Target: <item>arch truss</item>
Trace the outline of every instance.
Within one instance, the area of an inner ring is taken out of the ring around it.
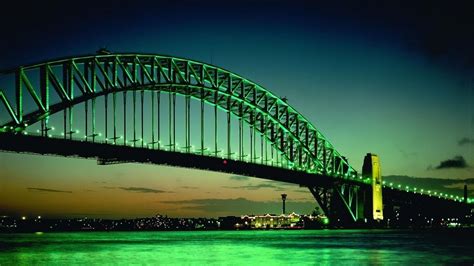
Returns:
[[[0,127],[1,133],[30,134],[29,129],[36,125],[38,134],[45,137],[54,137],[54,127],[62,129],[61,138],[72,139],[78,138],[77,124],[81,122],[84,135],[83,140],[93,142],[101,141],[114,145],[128,145],[193,153],[277,166],[305,172],[345,179],[357,179],[357,173],[315,126],[286,102],[265,88],[245,78],[221,68],[200,62],[169,56],[149,54],[98,54],[87,56],[61,59],[24,66],[2,73],[3,77],[10,77],[12,82],[7,85],[0,83],[0,101],[0,109],[8,119]],[[184,127],[177,133],[176,119],[181,113],[185,118]],[[184,101],[183,108],[176,113],[177,96]],[[177,135],[185,141],[182,147],[178,147]],[[160,113],[165,107],[169,110],[166,119]],[[192,126],[190,120],[198,116],[197,126]],[[60,116],[61,123],[53,122],[52,116]],[[77,115],[76,106],[81,106],[81,119]],[[169,127],[166,135],[162,132],[165,125]],[[213,139],[213,146],[206,143],[209,138]],[[249,128],[248,134],[243,128]]]

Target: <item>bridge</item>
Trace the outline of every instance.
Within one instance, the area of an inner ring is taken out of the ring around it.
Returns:
[[[1,72],[0,83],[1,116],[0,133],[0,150],[10,152],[44,154],[95,159],[101,165],[129,162],[160,164],[224,172],[292,183],[307,187],[330,220],[348,224],[363,220],[381,220],[385,217],[396,217],[395,211],[403,207],[414,215],[460,215],[471,205],[471,199],[381,181],[379,158],[371,153],[366,156],[362,173],[358,173],[317,128],[283,98],[279,97],[258,84],[227,70],[208,64],[178,57],[150,54],[99,53],[90,55],[60,59],[23,66]]]

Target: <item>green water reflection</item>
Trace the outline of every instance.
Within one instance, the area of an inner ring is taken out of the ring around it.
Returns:
[[[424,232],[373,230],[324,230],[314,231],[303,230],[299,231],[219,231],[197,232],[106,232],[25,234],[0,234],[0,265],[36,265],[41,264],[56,265],[79,264],[120,264],[201,265],[205,264],[234,265],[264,264],[269,265],[286,265],[293,263],[315,265],[326,265],[343,264],[350,265],[367,264],[376,265],[397,264],[424,265],[463,264],[473,265],[474,257],[473,233],[469,231],[434,232],[430,231]]]

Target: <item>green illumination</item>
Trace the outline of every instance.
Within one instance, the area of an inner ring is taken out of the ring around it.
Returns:
[[[288,140],[294,141],[296,146],[303,152],[307,159],[312,165],[308,164],[303,166],[298,163],[290,162],[288,153],[285,149],[276,145],[272,148],[281,154],[281,160],[278,164],[279,166],[311,172],[312,169],[317,169],[313,172],[320,174],[326,172],[337,177],[350,176],[357,179],[354,169],[342,157],[334,148],[332,144],[302,115],[286,102],[275,95],[270,91],[255,83],[238,75],[217,67],[207,64],[187,59],[158,55],[132,54],[109,54],[111,55],[90,56],[75,58],[69,58],[22,67],[22,69],[33,71],[45,66],[50,67],[60,68],[67,65],[72,65],[80,78],[84,79],[81,72],[82,66],[92,63],[100,69],[102,69],[102,75],[106,83],[113,82],[114,90],[109,90],[115,92],[125,92],[131,89],[116,84],[121,83],[128,78],[130,80],[130,74],[128,70],[122,68],[123,72],[118,73],[113,78],[103,71],[105,65],[115,64],[115,67],[123,67],[124,62],[133,58],[137,68],[136,71],[147,76],[148,80],[138,84],[143,87],[137,88],[149,91],[162,91],[166,93],[186,96],[203,101],[207,104],[214,106],[236,117],[243,118],[246,123],[250,125],[250,122],[245,119],[245,115],[237,114],[233,112],[231,107],[227,107],[224,100],[234,101],[241,105],[254,114],[260,115],[274,125],[279,131],[284,133],[284,137]],[[239,84],[246,88],[252,88],[254,95],[263,95],[260,97],[252,96],[252,92],[242,95],[233,92],[233,85],[226,85],[225,82],[220,82],[220,76],[226,78],[234,83]],[[306,138],[309,134],[319,140],[315,144],[316,148],[308,144],[303,140],[300,132],[294,130],[295,125],[304,125],[305,129],[301,130],[306,132]],[[85,89],[90,91],[88,99],[101,96],[108,96],[109,91],[95,91],[95,84],[91,85],[86,80],[82,80],[84,84]],[[49,111],[44,113],[38,118],[18,119],[18,121],[28,121],[33,124],[39,121],[34,119],[43,119],[48,117],[55,113],[64,110],[51,110],[48,105],[42,108]],[[317,148],[324,148],[330,153],[332,157],[327,166],[318,159],[318,154],[313,154],[316,150],[321,151],[322,149]],[[282,108],[286,110],[288,116],[294,117],[294,124],[288,125],[288,120],[278,113],[275,115],[271,114],[278,108]],[[223,99],[216,102],[200,96],[196,92],[215,93],[216,97]],[[346,173],[342,173],[337,170],[340,166],[334,167],[334,163],[335,159],[342,159],[342,166],[347,166],[350,170]],[[158,73],[162,73],[164,77],[162,81],[158,81],[147,72],[153,67]],[[247,162],[257,160],[253,154],[239,158],[230,154],[228,156]],[[359,176],[358,182],[363,183],[370,183],[372,179]],[[161,86],[165,84],[169,87],[149,88],[150,83],[156,83]],[[188,70],[193,73],[186,73],[176,65],[186,65]],[[203,77],[196,73],[196,69],[200,69],[204,72]],[[20,76],[20,82],[27,82],[27,77]],[[266,132],[259,132],[269,141],[269,137]],[[198,84],[191,84],[190,77],[194,78]],[[169,66],[161,62],[169,60]],[[131,141],[126,140],[124,145],[137,140]],[[55,73],[51,71],[52,78],[55,78]],[[16,128],[18,129],[21,122],[17,122]],[[162,142],[158,139],[158,148]],[[175,142],[175,148],[178,148],[179,144]],[[402,185],[398,185],[398,189],[402,190]],[[218,151],[216,151],[214,156],[218,157]],[[92,130],[95,133],[95,123]],[[405,186],[407,192],[410,186]],[[79,129],[74,132],[79,134]],[[60,135],[70,134],[65,132]],[[97,134],[102,137],[102,132]],[[121,135],[119,139],[125,139]],[[386,185],[385,180],[381,184]],[[449,197],[446,193],[443,197]],[[92,72],[87,74],[98,74]],[[29,125],[25,123],[25,128]],[[40,134],[40,129],[36,131]],[[139,139],[143,143],[145,140]],[[210,151],[209,155],[214,155]],[[390,183],[391,188],[394,183]],[[418,188],[414,188],[415,193]],[[50,129],[55,130],[54,126]],[[226,86],[232,86],[228,89]],[[189,74],[189,78],[185,75]],[[104,140],[108,141],[108,137]],[[188,142],[185,146],[189,146]],[[13,130],[14,127],[9,127]],[[114,144],[116,140],[114,137]],[[192,149],[194,152],[194,145]]]
[[[147,86],[151,83],[165,84],[174,83],[174,89],[173,94],[189,96],[195,99],[199,99],[229,113],[228,106],[217,103],[192,93],[194,91],[203,91],[213,93],[217,92],[218,96],[227,99],[238,102],[253,112],[260,114],[286,134],[288,139],[292,139],[305,154],[309,157],[313,164],[317,165],[316,172],[322,173],[323,164],[314,153],[315,149],[312,145],[308,145],[302,138],[301,134],[292,125],[288,126],[281,114],[272,115],[272,111],[276,108],[285,109],[288,114],[295,118],[295,124],[304,125],[306,134],[316,137],[328,151],[331,151],[334,157],[342,160],[342,164],[350,168],[347,173],[336,172],[338,178],[356,172],[325,137],[301,114],[284,100],[258,84],[241,76],[218,67],[189,59],[150,54],[109,54],[97,56],[87,56],[72,58],[67,58],[31,65],[23,66],[19,82],[27,83],[28,79],[24,72],[37,70],[43,67],[52,68],[62,68],[70,64],[78,74],[86,90],[93,96],[106,95],[110,92],[95,90],[95,84],[90,84],[82,72],[82,67],[89,63],[96,65],[93,75],[102,75],[106,83],[116,88],[112,92],[120,92],[129,90],[129,87],[123,87],[117,83],[124,84],[124,80],[131,78],[131,73],[124,67],[124,63],[132,58],[137,64],[137,72],[143,74],[146,78],[138,85],[142,85],[152,92],[155,88],[151,89]],[[233,90],[238,85],[228,85],[224,82],[219,81],[221,76],[226,78],[243,87],[255,90],[253,94],[249,93],[243,96]],[[33,97],[43,111],[48,110],[48,113],[43,116],[34,117],[28,121],[35,123],[35,119],[42,119],[62,110],[50,110],[49,101],[45,107],[39,97]],[[104,72],[104,66],[113,62],[115,68],[122,68],[122,72],[112,78],[110,74]],[[158,73],[162,73],[164,78],[158,81],[149,71],[153,67]],[[187,66],[191,73],[186,73],[177,66],[183,64]],[[70,97],[66,92],[62,91],[67,101],[71,101]],[[52,70],[50,74],[53,80],[58,78]],[[299,169],[306,170],[307,166],[295,165]],[[276,149],[283,153],[287,157],[286,150],[282,151],[278,145]],[[196,69],[202,69],[203,74],[196,73]],[[16,119],[14,112],[13,117],[17,123],[23,119]],[[333,168],[331,173],[335,173],[335,166],[328,166]],[[231,112],[232,116],[237,116],[235,112]],[[190,81],[195,78],[196,84]],[[21,105],[23,99],[18,99]],[[262,95],[258,99],[255,95]],[[161,92],[167,89],[162,87]],[[265,138],[270,139],[265,133]],[[28,88],[32,86],[26,84]]]
[[[322,223],[325,225],[329,224],[329,219],[326,217],[322,219]]]

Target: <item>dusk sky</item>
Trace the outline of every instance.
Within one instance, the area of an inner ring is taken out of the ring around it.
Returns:
[[[316,126],[349,161],[360,172],[365,153],[370,152],[380,155],[383,176],[401,175],[462,180],[474,177],[474,10],[465,2],[430,1],[384,4],[378,1],[336,1],[331,4],[316,4],[311,1],[248,1],[219,2],[199,1],[154,1],[147,3],[136,1],[91,2],[48,1],[31,4],[17,1],[0,14],[0,69],[8,69],[27,64],[62,57],[92,54],[102,46],[114,52],[130,52],[171,55],[206,62],[229,70],[253,81],[281,97],[287,97],[290,104]],[[99,166],[92,160],[76,159],[0,152],[0,215],[32,215],[76,217],[144,217],[159,213],[171,216],[216,216],[280,212],[280,193],[288,193],[288,211],[308,213],[317,205],[307,189],[266,180],[219,173],[154,165],[126,164]],[[6,109],[0,106],[0,125],[8,120]],[[0,88],[11,93],[13,88]]]

